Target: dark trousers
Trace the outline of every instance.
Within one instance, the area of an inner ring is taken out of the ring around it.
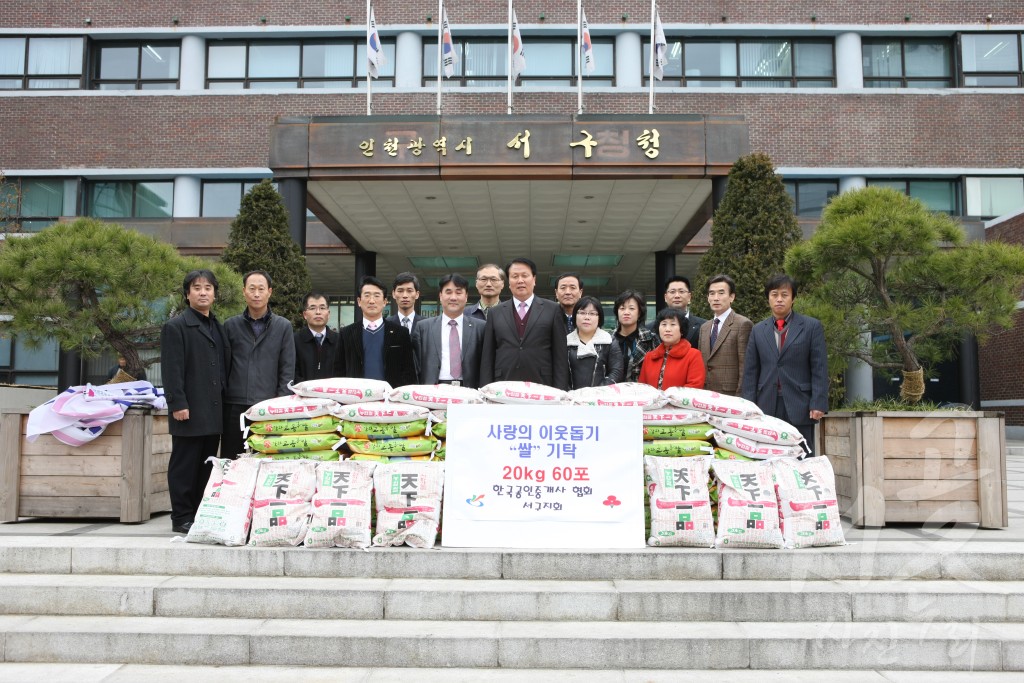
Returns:
[[[172,510],[171,515],[172,525],[177,526],[193,521],[212,470],[211,464],[206,463],[207,458],[216,456],[220,439],[220,435],[201,436],[172,436],[172,449],[167,473],[168,487]]]
[[[801,434],[805,438],[807,446],[810,449],[809,454],[811,456],[815,455],[815,422],[805,423],[797,423],[792,421],[788,416],[781,394],[777,399],[774,417],[793,425]]]
[[[246,405],[226,403],[224,410],[223,432],[221,442],[221,458],[235,459],[244,451],[244,443],[239,423],[240,417],[250,406]]]

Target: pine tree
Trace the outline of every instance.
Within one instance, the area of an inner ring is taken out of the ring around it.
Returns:
[[[717,274],[727,274],[736,281],[736,298],[733,304],[734,310],[756,322],[768,316],[769,310],[763,291],[765,282],[774,274],[782,272],[786,251],[801,239],[801,233],[793,211],[793,204],[769,157],[764,154],[756,153],[738,159],[729,173],[728,186],[722,201],[714,215],[712,230],[712,245],[701,259],[693,289],[693,305],[698,314],[707,317],[710,312],[706,299],[707,282]]]
[[[264,270],[271,276],[273,292],[270,304],[275,313],[289,319],[294,326],[302,324],[301,299],[311,288],[309,271],[301,250],[291,237],[288,225],[288,217],[282,197],[267,179],[252,188],[243,198],[238,216],[233,220],[227,246],[221,260],[241,274],[254,270]]]

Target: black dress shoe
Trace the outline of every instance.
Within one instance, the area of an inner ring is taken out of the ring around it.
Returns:
[[[172,532],[175,533],[187,534],[192,526],[194,522],[186,522],[182,524],[172,526]]]

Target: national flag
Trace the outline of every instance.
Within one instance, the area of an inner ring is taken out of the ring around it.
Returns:
[[[525,51],[515,11],[513,8],[512,17],[512,35],[511,58],[511,69],[512,81],[514,82],[525,69],[526,65]]]
[[[593,47],[588,23],[586,18],[585,11],[581,7],[581,28],[582,42],[581,46],[583,59],[584,68],[588,74],[593,73],[596,67],[594,59]]]
[[[380,70],[386,63],[386,58],[379,37],[376,26],[373,8],[371,6],[367,31],[367,58],[368,62],[367,66],[369,78],[377,78]]]
[[[442,64],[445,78],[450,78],[454,73],[455,66],[458,62],[458,56],[455,50],[445,7],[442,10]]]
[[[664,71],[664,67],[667,63],[667,41],[659,14],[656,9],[654,23],[654,34],[655,54],[653,76],[659,81],[663,79]]]

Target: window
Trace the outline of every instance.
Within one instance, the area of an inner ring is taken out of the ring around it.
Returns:
[[[65,183],[64,179],[47,179],[26,178],[19,180],[7,180],[1,191],[5,194],[0,200],[5,216],[0,216],[0,227],[16,223],[23,232],[36,232],[56,222],[60,217],[71,213],[64,210]]]
[[[741,87],[835,87],[834,51],[832,42],[816,40],[760,39],[739,40],[729,39],[669,39],[666,54],[668,61],[661,84],[671,86],[732,88]],[[649,40],[644,43],[643,60],[643,72],[646,84],[650,82],[650,45]]]
[[[288,41],[221,41],[209,43],[207,58],[207,89],[235,88],[352,88],[366,83],[367,63],[365,41],[292,40]],[[373,87],[390,87],[394,85],[395,63],[395,42],[383,43],[386,61],[379,78],[374,80]]]
[[[1020,87],[1022,83],[1021,35],[1015,33],[987,34],[964,34],[960,36],[963,87]]]
[[[965,181],[966,215],[987,218],[991,218],[1015,212],[1024,208],[1024,178],[1018,177],[967,177]]]
[[[797,216],[806,217],[819,217],[830,199],[839,193],[838,180],[785,180],[784,184],[787,191],[794,203],[794,209]]]
[[[84,39],[80,37],[0,37],[0,89],[77,89],[82,87],[82,74]]]
[[[201,217],[234,217],[238,214],[242,198],[252,187],[260,182],[258,179],[248,181],[203,181],[202,190]]]
[[[455,47],[459,60],[451,78],[445,79],[445,83],[471,87],[502,87],[507,83],[509,52],[507,40],[495,38],[455,38]],[[570,87],[576,85],[576,37],[558,39],[536,40],[528,42],[527,71],[519,76],[523,86],[559,86]],[[585,84],[593,86],[614,86],[614,43],[610,40],[593,40],[595,71],[591,74],[584,74]],[[437,83],[437,41],[423,42],[423,85]]]
[[[862,44],[864,85],[869,88],[948,88],[953,86],[951,48],[950,41],[938,39],[865,39]]]
[[[955,180],[879,179],[869,179],[866,185],[878,187],[889,187],[921,201],[929,210],[955,215],[960,215],[959,182]]]
[[[16,384],[36,386],[56,387],[59,355],[59,346],[55,339],[49,338],[43,341],[41,345],[34,346],[5,335],[0,335],[0,382],[7,384]]]
[[[180,44],[176,42],[133,42],[99,43],[92,50],[91,80],[90,87],[94,89],[107,90],[176,89],[178,85],[180,53]]]
[[[88,216],[96,217],[141,218],[167,218],[172,216],[173,206],[173,181],[90,181],[86,187],[86,211]]]

